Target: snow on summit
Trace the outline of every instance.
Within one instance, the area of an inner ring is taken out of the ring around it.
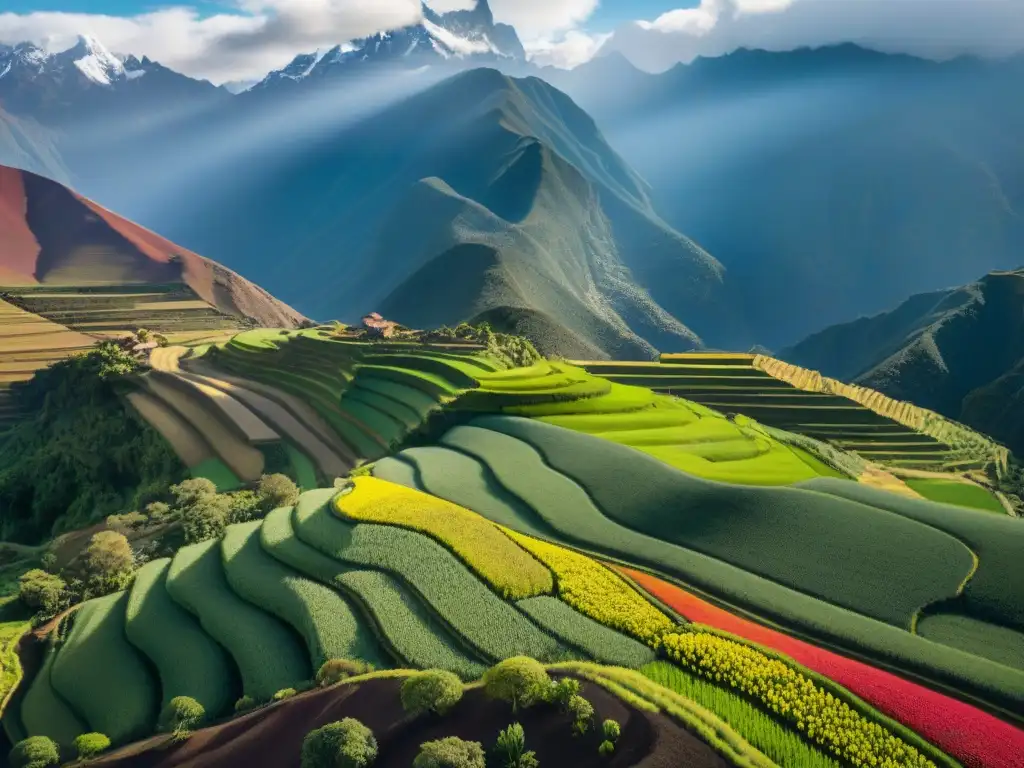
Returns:
[[[94,37],[87,35],[81,35],[76,46],[60,56],[72,58],[74,64],[85,77],[94,82],[101,85],[110,85],[114,80],[123,78],[125,74],[125,65]]]

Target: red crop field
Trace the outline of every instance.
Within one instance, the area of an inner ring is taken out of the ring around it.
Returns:
[[[726,631],[787,655],[806,667],[835,681],[892,718],[904,724],[970,768],[1024,768],[1024,731],[968,704],[864,663],[844,657],[734,615],[714,606],[676,586],[645,573],[625,568],[618,569],[655,597],[690,620]]]

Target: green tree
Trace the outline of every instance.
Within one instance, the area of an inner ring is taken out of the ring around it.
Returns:
[[[420,750],[413,763],[413,768],[486,768],[484,751],[482,745],[478,742],[465,741],[456,737],[449,737],[439,740],[426,742],[420,745]]]
[[[551,683],[545,699],[551,703],[559,705],[561,708],[566,709],[572,696],[580,694],[580,684],[577,679],[569,677],[564,677]]]
[[[60,764],[60,755],[58,745],[50,738],[43,736],[33,736],[19,742],[15,745],[9,754],[9,761],[12,768],[49,768]]]
[[[84,586],[83,598],[88,599],[113,593],[125,589],[130,583],[135,569],[135,558],[129,542],[123,534],[112,531],[102,531],[93,535],[88,545],[81,556],[79,567]]]
[[[539,763],[535,751],[526,751],[525,731],[519,722],[512,724],[500,733],[496,742],[495,751],[501,756],[505,768],[538,768]]]
[[[336,684],[347,678],[365,674],[373,671],[373,666],[357,660],[341,659],[330,659],[323,664],[318,671],[316,677],[317,684],[324,687]]]
[[[606,719],[602,725],[602,731],[605,739],[614,743],[618,741],[621,733],[621,727],[619,723],[612,719]]]
[[[613,754],[615,749],[615,744],[609,740],[605,740],[599,745],[598,750],[599,754],[603,756],[607,756]]]
[[[257,493],[262,501],[264,512],[268,513],[273,510],[282,507],[296,505],[301,492],[294,482],[287,476],[283,474],[262,475],[257,488]]]
[[[65,596],[66,584],[62,578],[40,569],[33,569],[23,574],[19,579],[19,596],[27,607],[47,616],[55,615],[63,606],[63,601]]]
[[[591,703],[587,699],[580,695],[575,695],[569,698],[567,706],[568,712],[573,720],[573,729],[575,734],[580,735],[585,733],[589,730],[594,713],[594,709]]]
[[[403,682],[400,693],[403,709],[410,714],[418,715],[428,712],[443,715],[462,699],[463,685],[461,679],[451,672],[440,670],[428,670],[409,677]]]
[[[228,524],[231,512],[231,499],[226,495],[213,494],[200,497],[181,510],[182,527],[186,543],[191,544],[222,537]]]
[[[234,711],[239,714],[248,712],[254,709],[258,706],[258,703],[252,696],[244,695],[235,702]]]
[[[378,743],[371,730],[354,718],[346,718],[338,722],[331,723],[308,733],[304,739],[301,750],[301,768],[363,768],[372,764],[378,754]]]
[[[520,656],[505,660],[488,669],[483,678],[484,689],[489,697],[510,702],[514,713],[521,707],[528,707],[544,699],[550,687],[551,681],[544,667],[536,660],[528,657]]]
[[[175,508],[179,511],[203,498],[217,495],[217,487],[212,481],[206,478],[190,478],[170,487],[170,491],[175,500]]]
[[[196,699],[186,696],[179,696],[172,699],[165,707],[161,713],[159,720],[159,729],[165,732],[171,732],[176,736],[186,735],[203,721],[207,715],[204,708]]]
[[[151,521],[155,522],[162,521],[170,517],[171,511],[170,506],[164,502],[157,501],[149,504],[145,507],[145,513]]]
[[[88,733],[77,736],[74,743],[78,759],[87,760],[97,756],[109,749],[111,745],[111,741],[105,734],[99,733]]]

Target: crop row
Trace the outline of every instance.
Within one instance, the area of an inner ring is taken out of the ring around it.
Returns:
[[[637,668],[654,660],[654,653],[651,649],[603,624],[576,611],[565,602],[553,597],[541,596],[519,601],[516,606],[541,627],[600,662],[631,668]]]
[[[693,630],[661,635],[659,646],[667,656],[687,669],[708,679],[720,682],[752,698],[786,722],[792,723],[812,741],[850,765],[889,768],[900,766],[928,767],[935,764],[913,747],[877,723],[867,719],[849,705],[818,686],[813,681],[779,659],[772,658],[752,647],[715,635]]]
[[[505,598],[515,600],[550,593],[553,587],[551,572],[500,532],[495,526],[478,515],[457,505],[396,484],[369,477],[356,480],[356,492],[338,499],[334,507],[340,514],[354,521],[397,525],[427,534],[445,545]]]
[[[514,608],[500,598],[463,566],[461,562],[445,548],[424,535],[396,527],[366,524],[352,525],[332,514],[326,506],[318,507],[312,504],[305,508],[301,499],[295,513],[295,530],[300,539],[344,563],[384,570],[401,577],[416,590],[448,625],[487,658],[496,660],[524,654],[543,660],[563,658],[567,650],[552,637],[539,630]],[[346,496],[338,502],[344,508]]]
[[[374,632],[366,626],[357,610],[335,590],[307,578],[280,563],[264,551],[260,544],[260,521],[228,527],[221,544],[225,571],[228,582],[235,593],[289,625],[304,639],[312,669],[318,669],[326,660],[339,658],[363,660],[376,667],[388,666],[386,658],[379,649]]]
[[[233,678],[234,674],[233,663],[219,646],[202,629],[194,617],[172,600],[166,589],[167,572],[171,562],[169,558],[149,562],[136,572],[126,609],[126,636],[154,665],[159,675],[162,693],[162,706],[178,695],[193,697],[210,713],[223,713],[233,702],[234,689]]]
[[[280,562],[322,583],[342,590],[358,599],[361,605],[373,618],[380,632],[381,643],[404,665],[419,668],[437,668],[451,671],[466,679],[475,679],[483,672],[483,665],[460,650],[458,641],[441,622],[433,618],[420,600],[392,575],[377,571],[363,570],[341,563],[302,541],[294,533],[291,508],[281,508],[270,513],[265,519],[260,531],[260,541],[262,548]],[[315,498],[329,498],[326,493],[306,494]]]
[[[693,480],[651,458],[613,443],[532,421],[502,417],[482,417],[472,423],[501,431],[505,441],[487,440],[492,447],[481,449],[479,442],[458,448],[482,460],[508,492],[520,498],[561,540],[669,574],[710,593],[822,639],[925,676],[996,705],[1018,710],[1024,703],[1024,674],[988,660],[932,644],[906,631],[842,609],[816,597],[783,586],[712,557],[633,530],[610,515],[658,519],[677,507],[680,490],[678,483]],[[787,520],[770,536],[785,541],[794,528]],[[873,534],[861,525],[853,542]],[[782,554],[786,564],[794,561],[792,548]],[[999,518],[960,510],[986,520]],[[452,430],[442,440],[448,445],[456,430]],[[716,509],[709,520],[717,520],[721,510]],[[513,520],[506,525],[524,532]],[[488,517],[487,508],[476,510]]]
[[[582,614],[604,625],[646,641],[672,626],[672,621],[614,572],[590,558],[570,550],[505,529],[508,536],[546,565],[555,573],[559,597]]]
[[[159,688],[140,654],[128,642],[125,635],[125,609],[129,597],[125,591],[89,601],[76,610],[72,628],[57,656],[51,671],[51,683],[56,691],[89,726],[92,730],[104,733],[115,743],[122,743],[143,737],[153,730],[159,706]]]
[[[167,576],[167,588],[171,598],[198,618],[205,631],[230,653],[240,673],[243,693],[257,700],[267,700],[279,690],[311,677],[311,666],[301,640],[290,627],[238,597],[231,589],[224,574],[219,541],[212,540],[182,548],[174,557]]]
[[[621,569],[642,588],[692,621],[722,630],[783,654],[859,696],[886,715],[895,719],[972,768],[1015,768],[1024,749],[1024,731],[965,702],[888,672],[744,619],[715,606],[674,585],[645,573],[629,569]]]
[[[780,766],[799,766],[807,768],[839,768],[840,763],[807,742],[800,732],[782,724],[771,715],[734,690],[722,686],[719,682],[706,679],[677,665],[658,660],[642,668],[640,672],[657,684],[676,692],[712,711],[736,730],[741,736]]]

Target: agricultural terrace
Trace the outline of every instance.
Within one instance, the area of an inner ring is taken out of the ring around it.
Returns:
[[[975,648],[943,648],[914,634],[915,622],[933,606],[961,600],[965,586],[984,568],[985,559],[962,534],[933,527],[863,498],[844,505],[808,489],[741,486],[701,480],[617,443],[526,419],[488,416],[447,432],[427,463],[415,459],[417,473],[394,472],[404,453],[374,468],[387,477],[439,495],[521,533],[564,542],[666,574],[719,599],[867,657],[905,668],[1006,709],[1024,704],[1024,673],[994,663]],[[473,505],[495,482],[503,488],[504,504]],[[443,484],[437,479],[445,474],[445,450],[465,482]],[[1015,571],[994,554],[992,568],[1010,585]],[[957,510],[978,524],[1012,520]],[[819,479],[842,489],[871,491],[854,482]],[[871,496],[891,501],[902,498],[876,490]],[[907,587],[896,594],[890,589],[894,578]],[[915,507],[932,510],[939,506],[917,500]],[[1005,643],[1005,634],[992,631],[993,642]],[[476,471],[467,471],[466,457],[477,463]],[[984,620],[979,607],[973,617]]]
[[[870,461],[897,468],[962,471],[982,468],[993,459],[990,442],[965,439],[950,422],[942,428],[934,427],[915,407],[834,382],[835,386],[812,386],[810,379],[793,374],[792,367],[762,356],[691,353],[663,356],[660,363],[580,362],[589,372],[618,384],[646,387],[658,392],[678,396],[721,412],[743,414],[761,423],[830,443],[843,450],[853,452]]]

